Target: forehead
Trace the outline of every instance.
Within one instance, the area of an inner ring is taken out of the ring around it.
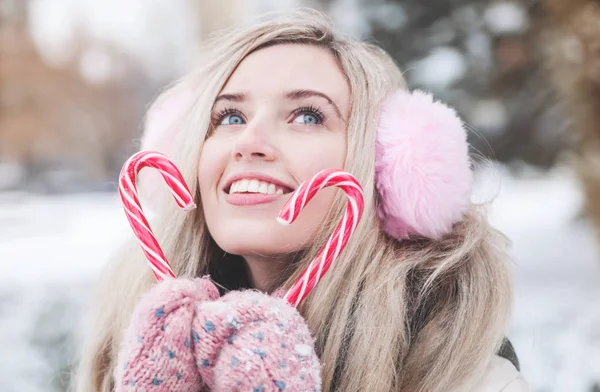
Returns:
[[[247,56],[236,69],[223,89],[223,93],[248,92],[252,94],[274,94],[279,96],[284,91],[303,89],[309,89],[319,91],[326,94],[344,108],[348,106],[350,93],[347,81],[334,55],[327,48],[303,44],[279,44],[258,50]]]

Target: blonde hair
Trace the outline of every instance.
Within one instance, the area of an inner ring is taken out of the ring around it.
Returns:
[[[280,43],[308,44],[326,48],[336,57],[351,87],[351,114],[348,124],[348,144],[346,170],[354,174],[364,186],[366,203],[363,219],[345,251],[300,308],[314,336],[322,367],[323,391],[463,391],[480,377],[502,341],[510,311],[512,288],[505,238],[489,225],[482,206],[472,205],[463,220],[450,233],[438,241],[421,238],[398,242],[385,235],[377,215],[378,197],[374,182],[375,145],[376,129],[381,101],[392,91],[406,86],[399,69],[385,52],[374,45],[340,38],[333,30],[328,19],[315,11],[300,10],[283,19],[274,19],[215,38],[208,62],[175,84],[157,100],[157,104],[186,90],[194,90],[194,101],[177,122],[182,131],[177,146],[178,155],[173,157],[199,201],[197,175],[198,157],[209,127],[212,104],[236,66],[250,53],[263,47]],[[77,377],[77,390],[109,392],[113,387],[112,372],[116,361],[120,340],[136,302],[153,284],[154,279],[137,243],[132,241],[106,270],[100,282]],[[210,236],[200,208],[193,214],[182,214],[171,201],[165,203],[152,225],[176,274],[181,277],[197,277],[208,273],[230,288],[243,287],[243,282],[235,282],[229,277],[245,275],[243,261],[219,249]],[[341,197],[332,207],[327,220],[309,249],[304,250],[281,281],[288,288],[326,240],[343,212],[344,201]]]

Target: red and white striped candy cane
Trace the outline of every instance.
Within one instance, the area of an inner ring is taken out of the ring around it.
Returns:
[[[122,167],[119,180],[119,194],[128,220],[141,245],[142,249],[145,254],[158,281],[176,276],[169,265],[161,248],[146,218],[137,195],[136,178],[139,171],[145,167],[151,167],[157,169],[161,174],[169,187],[178,206],[187,211],[196,208],[193,198],[186,183],[177,167],[163,154],[152,151],[142,151],[133,155]]]
[[[296,308],[320,280],[347,244],[350,237],[356,228],[364,210],[364,197],[362,188],[358,180],[349,173],[335,169],[327,169],[318,173],[310,180],[303,183],[286,203],[282,209],[277,219],[280,223],[288,225],[294,222],[308,202],[323,188],[334,186],[342,189],[346,194],[348,201],[345,213],[342,220],[338,225],[330,238],[315,258],[290,289],[283,297]]]

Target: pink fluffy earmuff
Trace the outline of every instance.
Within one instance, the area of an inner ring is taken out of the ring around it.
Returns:
[[[454,224],[461,220],[469,204],[472,178],[466,131],[460,118],[452,108],[434,100],[432,96],[421,91],[398,90],[387,98],[382,106],[377,133],[376,150],[376,185],[380,198],[379,215],[386,233],[399,240],[417,236],[436,239],[449,232]],[[141,150],[158,150],[168,156],[174,156],[178,127],[174,125],[192,101],[192,93],[182,92],[153,107],[148,114],[145,129],[141,141]],[[146,189],[143,193],[152,196],[147,200],[151,207],[161,200],[162,179],[155,173],[148,173],[141,176],[140,186]]]
[[[432,96],[420,91],[411,92],[400,90],[388,97],[382,108],[377,134],[376,151],[376,184],[381,200],[379,211],[386,233],[399,240],[415,235],[430,238],[438,238],[449,232],[454,224],[462,220],[465,211],[469,204],[472,178],[466,131],[461,120],[453,109],[439,102],[434,101]]]

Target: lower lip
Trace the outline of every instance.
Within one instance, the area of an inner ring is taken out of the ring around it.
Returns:
[[[238,206],[248,206],[264,204],[270,203],[286,195],[277,195],[255,194],[225,194],[226,201],[230,204]]]

